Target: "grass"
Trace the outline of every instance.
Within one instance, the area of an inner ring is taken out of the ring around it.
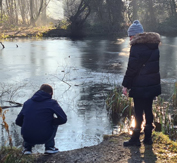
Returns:
[[[33,37],[40,38],[44,36],[42,35],[52,29],[56,29],[52,26],[54,25],[50,25],[48,26],[32,27],[14,27],[14,28],[1,30],[0,39],[12,38],[17,37]]]
[[[153,109],[154,119],[154,123],[158,125],[158,123],[160,127],[159,131],[161,131],[165,134],[168,134],[171,140],[177,140],[177,129],[175,129],[175,123],[177,126],[177,112],[175,111],[177,107],[177,83],[175,83],[174,90],[174,92],[171,97],[166,101],[160,96],[158,96],[156,100],[153,101]],[[115,87],[108,95],[106,102],[108,113],[113,120],[114,121],[115,116],[119,118],[120,119],[121,117],[125,117],[129,119],[129,124],[131,121],[131,115],[133,115],[133,105],[131,99],[132,98],[126,98],[126,97],[122,95],[122,92],[121,87]]]
[[[177,143],[173,141],[166,135],[165,135],[161,132],[153,132],[153,142],[154,142],[153,146],[155,150],[155,152],[158,158],[163,160],[163,159],[167,160],[171,163],[173,163],[177,162]]]
[[[30,163],[34,162],[36,157],[35,155],[31,155],[27,156],[28,155],[23,155],[22,150],[23,149],[18,149],[14,147],[10,148],[12,147],[1,147],[0,152],[0,162],[3,163]]]
[[[133,108],[132,103],[132,99],[130,98],[128,98],[122,94],[122,92],[121,87],[115,87],[109,94],[106,100],[106,104],[107,108],[106,106],[108,112],[111,117],[116,116],[118,117],[128,115],[129,119],[131,117]]]

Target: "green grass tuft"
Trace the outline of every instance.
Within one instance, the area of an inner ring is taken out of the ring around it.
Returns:
[[[36,156],[32,155],[25,155],[22,153],[22,149],[18,149],[14,147],[10,148],[11,147],[1,147],[0,152],[0,162],[3,163],[30,163],[34,162]]]

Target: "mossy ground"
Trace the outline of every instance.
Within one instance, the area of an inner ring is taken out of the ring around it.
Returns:
[[[105,135],[103,142],[97,145],[89,147],[86,147],[69,151],[65,151],[52,155],[46,156],[42,154],[34,154],[30,156],[26,156],[22,155],[20,149],[11,149],[5,148],[7,149],[2,148],[0,154],[0,163],[17,163],[17,161],[23,163],[53,163],[51,162],[60,163],[75,163],[73,162],[82,163],[121,163],[177,163],[177,143],[172,141],[165,135],[160,132],[153,132],[153,141],[154,141],[153,145],[141,145],[141,147],[123,147],[122,143],[130,138],[129,134],[124,133],[117,135]],[[140,138],[143,139],[143,134]],[[8,158],[12,158],[9,161]]]
[[[153,148],[156,150],[154,151],[156,155],[159,159],[165,160],[163,159],[167,160],[172,163],[173,162],[177,162],[177,143],[173,141],[170,140],[168,136],[161,133],[162,132],[157,133],[159,132],[154,132],[153,135],[153,139],[154,141]]]

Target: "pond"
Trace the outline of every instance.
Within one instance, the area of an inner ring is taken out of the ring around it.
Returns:
[[[54,89],[54,93],[53,98],[57,100],[68,116],[68,122],[65,124],[59,127],[56,138],[56,146],[62,151],[70,150],[88,146],[95,145],[101,142],[104,134],[111,134],[116,124],[113,124],[106,112],[105,101],[107,96],[107,92],[112,89],[114,85],[120,85],[122,81],[126,68],[129,54],[129,38],[125,38],[118,39],[92,38],[87,38],[83,40],[72,40],[65,38],[27,39],[10,39],[3,41],[5,48],[0,50],[0,90],[6,92],[1,98],[1,106],[8,105],[10,104],[4,101],[10,100],[23,104],[26,100],[32,96],[34,92],[38,90],[41,84],[46,83],[50,84]],[[173,90],[174,84],[177,78],[176,73],[177,75],[177,37],[168,37],[162,36],[162,45],[160,46],[161,58],[160,62],[161,66],[162,90],[163,95],[169,98]],[[9,126],[10,134],[12,138],[13,145],[20,148],[22,144],[22,139],[20,133],[20,127],[16,126],[14,122],[22,107],[12,107],[5,110],[5,120]],[[1,140],[1,145],[8,145],[7,137],[7,133],[1,125],[1,132],[0,136]],[[43,145],[37,145],[34,150],[36,152],[43,152],[44,148]],[[2,124],[2,118],[0,117],[1,124]]]

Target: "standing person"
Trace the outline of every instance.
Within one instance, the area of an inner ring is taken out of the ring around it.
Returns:
[[[135,121],[136,125],[130,140],[126,142],[124,142],[124,146],[130,146],[134,145],[139,146],[141,145],[139,138],[141,129],[141,125],[143,120],[143,111],[145,114],[146,124],[144,130],[145,136],[144,141],[143,139],[144,144],[149,144],[150,146],[153,142],[151,137],[153,126],[153,120],[152,105],[154,97],[160,95],[161,93],[160,75],[159,70],[159,51],[158,47],[160,42],[160,36],[158,33],[150,32],[144,32],[143,28],[141,24],[138,20],[135,20],[128,30],[128,35],[130,38],[130,43],[131,47],[130,50],[130,54],[127,69],[122,83],[124,95],[128,95],[129,91],[129,97],[132,97],[134,102],[135,116]]]
[[[36,144],[45,144],[45,154],[53,154],[58,152],[59,150],[55,147],[55,143],[54,139],[57,131],[58,125],[64,124],[67,120],[67,116],[57,102],[57,101],[52,99],[53,91],[53,90],[51,86],[47,84],[43,84],[37,92],[29,99],[25,102],[22,109],[18,115],[16,120],[16,124],[21,127],[21,133],[24,140],[24,154],[31,154],[32,152],[32,147]],[[54,117],[54,113],[58,117],[56,118]]]

